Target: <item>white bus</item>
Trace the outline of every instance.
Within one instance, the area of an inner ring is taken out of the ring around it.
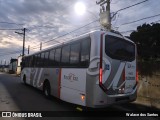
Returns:
[[[41,51],[23,58],[23,68],[21,74],[21,81],[25,83],[35,87],[43,91],[46,97],[48,97],[51,95],[56,97],[64,101],[75,104],[95,108],[100,107],[104,107],[112,104],[126,102],[130,102],[135,100],[137,95],[137,81],[138,83],[136,68],[136,46],[130,39],[126,38],[121,35],[111,32],[101,31],[94,31],[89,33],[82,35],[67,42],[62,44],[60,44],[46,50]]]

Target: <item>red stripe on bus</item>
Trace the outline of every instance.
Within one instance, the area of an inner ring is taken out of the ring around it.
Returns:
[[[58,84],[58,96],[60,99],[60,95],[61,83],[61,73],[62,69],[60,67],[59,71]]]
[[[107,90],[103,84],[102,80],[103,82],[103,64],[102,66],[103,62],[103,37],[104,33],[101,34],[100,47],[100,61],[99,74],[99,85],[105,93]]]
[[[102,78],[103,80],[102,76],[103,74],[102,61],[103,57],[102,59],[103,55],[102,57],[103,53],[102,49],[103,47],[103,35],[104,33],[101,34],[100,47],[100,62],[99,75],[99,84],[102,85]]]

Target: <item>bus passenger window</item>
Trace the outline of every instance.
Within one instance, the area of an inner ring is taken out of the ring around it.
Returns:
[[[71,50],[70,61],[70,65],[73,66],[79,66],[79,59],[80,47],[80,43],[75,43],[77,44],[72,44],[71,46]]]
[[[44,66],[47,67],[48,67],[49,61],[48,62],[49,52],[45,52],[44,61]]]
[[[70,45],[66,45],[68,46],[64,46],[62,49],[62,54],[61,65],[64,66],[69,66],[69,62],[70,52]]]
[[[45,53],[43,53],[45,52],[41,53],[40,66],[40,67],[44,67],[44,57]]]
[[[54,57],[55,55],[55,50],[51,50],[49,56],[49,66],[52,67],[55,65]]]
[[[31,57],[28,57],[28,67],[31,67]]]
[[[41,54],[38,54],[37,57],[37,67],[40,67],[41,58]]]
[[[89,63],[90,49],[90,38],[86,38],[88,39],[82,41],[81,48],[81,67],[88,67]]]
[[[60,64],[61,51],[61,48],[57,48],[55,52],[55,66],[59,66]]]
[[[28,57],[30,58],[29,67],[34,67],[34,56],[30,56],[32,57]]]
[[[38,56],[37,58],[38,55],[35,55],[35,60],[34,67],[37,67],[37,60]]]

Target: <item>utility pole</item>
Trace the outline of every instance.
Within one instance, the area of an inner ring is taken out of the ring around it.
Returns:
[[[110,0],[101,0],[98,2],[95,3],[99,5],[100,5],[101,9],[100,7],[100,23],[106,30],[111,31],[111,22],[110,7]]]
[[[25,44],[25,34],[26,28],[24,28],[23,31],[23,51],[22,56],[24,56]]]
[[[42,41],[40,44],[40,50],[42,50]]]
[[[30,46],[29,44],[28,47],[28,53],[29,55]]]
[[[25,46],[25,36],[26,28],[22,29],[23,33],[18,32],[14,32],[20,35],[23,35],[23,45],[22,56],[24,56]]]

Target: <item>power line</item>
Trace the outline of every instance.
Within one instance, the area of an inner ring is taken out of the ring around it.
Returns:
[[[139,2],[137,3],[124,8],[120,9],[113,14],[112,18],[119,12],[126,9],[136,6],[143,3],[148,1],[149,0],[145,0],[141,2]]]
[[[0,22],[1,23],[6,24],[10,24],[21,25],[25,25],[23,24],[14,23],[6,22]]]
[[[5,52],[1,53],[0,55],[3,55],[7,53],[8,54],[10,54],[21,51],[23,50],[15,50],[17,51],[13,51]]]
[[[63,37],[76,31],[89,25],[99,20],[97,19],[87,24],[76,29],[72,31],[65,34],[59,36],[53,39],[49,40],[45,42],[43,42],[43,44],[53,41],[59,38]],[[37,45],[30,48],[36,49],[34,48],[37,46],[38,46],[40,45]],[[38,47],[38,48],[39,48],[40,47]]]
[[[117,11],[116,12],[116,13],[123,10],[136,6],[143,3],[148,1],[149,0],[144,0],[144,1],[134,4],[124,8],[120,9]]]
[[[133,32],[135,31],[136,33],[136,30],[129,30],[125,31],[121,31],[120,33],[124,33]],[[160,22],[160,20],[157,20],[155,21],[149,23],[155,23]]]
[[[0,30],[23,30],[21,29],[8,29],[0,28]]]
[[[96,30],[101,28],[100,24],[99,26],[94,26],[94,27],[87,30],[83,31],[83,33],[80,33],[74,36],[79,36],[86,33],[90,31]],[[41,47],[32,47],[32,49],[39,49]],[[68,38],[67,40],[63,40],[63,42],[65,42],[69,40]],[[43,47],[47,47],[45,46],[47,45],[43,46]],[[54,40],[55,42],[57,41],[55,40]],[[55,44],[57,44],[56,42]]]
[[[121,24],[120,26],[125,25],[131,24],[137,22],[147,19],[155,17],[160,16],[160,14],[156,14],[158,15],[149,16],[149,17],[142,18],[138,20],[136,20],[129,22]]]
[[[8,52],[4,54],[0,54],[0,56],[6,56],[14,54],[17,54],[22,52],[22,50],[17,51],[9,52]],[[25,48],[25,50],[26,50],[26,49]]]
[[[51,29],[56,27],[54,26],[49,26],[45,25],[43,26],[33,26],[28,28],[28,29],[32,29],[41,28],[46,28]]]

